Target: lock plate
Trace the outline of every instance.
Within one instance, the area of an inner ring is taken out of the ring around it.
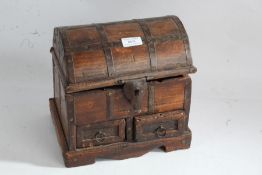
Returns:
[[[126,81],[123,87],[124,94],[128,101],[131,103],[133,110],[134,113],[141,113],[141,107],[142,101],[145,91],[145,90],[147,87],[147,83],[145,79],[136,79],[132,80]]]

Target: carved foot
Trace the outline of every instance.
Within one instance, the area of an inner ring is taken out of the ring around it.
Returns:
[[[176,148],[175,144],[167,144],[163,146],[162,145],[161,149],[166,152],[169,152],[177,150],[177,146]]]
[[[74,167],[78,166],[87,165],[94,164],[95,162],[95,158],[91,157],[79,156],[75,157],[64,157],[65,162],[65,166],[68,167]]]
[[[182,139],[178,142],[169,143],[171,142],[167,143],[166,143],[160,148],[162,149],[166,152],[174,151],[180,149],[186,149],[190,147],[191,139],[191,137],[186,138]]]

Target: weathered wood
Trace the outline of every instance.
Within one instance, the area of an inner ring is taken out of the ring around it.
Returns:
[[[98,81],[107,80],[127,75],[135,75],[139,73],[147,73],[160,72],[168,70],[173,70],[178,67],[186,68],[186,73],[190,73],[192,68],[192,61],[189,49],[188,38],[184,28],[182,24],[178,18],[174,16],[168,16],[160,18],[154,18],[138,20],[133,20],[116,23],[107,23],[90,25],[75,27],[60,27],[55,29],[54,34],[54,51],[60,59],[59,63],[62,64],[63,70],[68,84],[82,83],[94,80]],[[142,37],[143,45],[132,47],[122,47],[120,42],[123,37]],[[60,46],[62,42],[63,46]]]
[[[147,87],[147,83],[145,79],[140,79],[136,80],[131,80],[125,83],[124,87],[123,88],[124,94],[128,101],[131,103],[132,107],[132,111],[135,113],[140,113],[142,112],[141,107],[142,109],[142,104],[145,91]]]
[[[185,100],[186,100],[184,95],[185,93],[185,84],[187,81],[188,77],[180,77],[182,78],[168,79],[164,80],[156,81],[153,82],[154,90],[154,112],[162,112],[174,110],[179,109],[183,109],[183,107]]]
[[[125,122],[124,118],[119,120],[110,121],[106,122],[98,123],[91,125],[77,126],[77,148],[93,147],[94,146],[109,144],[117,142],[121,142],[124,141],[125,137]]]
[[[76,122],[76,118],[77,118],[75,115],[74,100],[75,102],[74,96],[70,94],[66,94],[65,96],[67,105],[66,103],[67,108],[66,108],[68,123],[68,136],[67,134],[69,150],[75,150],[76,148],[76,127],[74,123]]]
[[[183,110],[176,110],[178,111],[171,112],[161,113],[143,116],[139,116],[135,117],[135,140],[138,141],[144,141],[156,139],[163,138],[173,137],[181,135],[185,130],[185,119],[187,118]]]
[[[187,126],[188,128],[189,116],[190,111],[191,99],[192,83],[191,77],[190,79],[189,77],[186,81],[185,86],[185,97],[184,110],[187,117],[185,122],[185,126]]]
[[[74,98],[74,104],[72,108],[74,108],[75,114],[77,117],[75,121],[75,125],[82,125],[110,120],[118,119],[123,118],[134,116],[147,114],[157,112],[163,112],[182,109],[190,104],[185,105],[186,99],[185,93],[185,89],[186,85],[190,78],[181,76],[183,77],[170,78],[166,79],[161,79],[157,81],[153,81],[147,82],[141,90],[144,92],[138,92],[142,96],[138,97],[141,101],[138,103],[129,99],[126,94],[127,89],[126,85],[122,86],[118,86],[107,88],[81,92],[71,94]],[[133,95],[135,96],[135,90],[131,88],[130,92],[130,96]],[[134,104],[140,107],[139,111],[136,112]],[[133,80],[130,82],[135,82],[140,80]],[[154,90],[152,93],[152,86]],[[189,88],[187,92],[191,90]],[[148,82],[149,86],[146,85]]]
[[[186,149],[190,147],[191,139],[191,131],[187,130],[181,135],[177,137],[164,138],[152,140],[145,142],[120,142],[107,145],[101,145],[97,147],[91,147],[69,151],[68,147],[66,143],[65,137],[57,111],[54,99],[50,99],[49,102],[50,106],[51,114],[56,131],[57,136],[63,155],[66,167],[72,167],[91,164],[94,163],[96,158],[108,158],[113,159],[120,160],[128,158],[141,156],[146,153],[155,148],[163,148],[166,152],[181,149]]]
[[[126,134],[125,132],[126,137],[126,141],[128,142],[132,142],[134,138],[134,128],[133,121],[133,117],[127,117],[126,120]]]
[[[78,125],[92,123],[103,121],[105,121],[108,119],[107,112],[107,92],[103,90],[93,90],[95,91],[83,92],[73,94],[75,98],[74,97],[74,101],[75,115],[77,116],[76,120],[76,124]]]
[[[67,27],[59,27],[54,29],[53,47],[51,48],[53,68],[54,98],[49,100],[51,113],[56,129],[59,142],[61,146],[66,166],[70,167],[94,163],[97,157],[116,159],[122,159],[140,156],[158,147],[167,152],[179,149],[189,148],[191,141],[191,132],[188,125],[191,97],[191,79],[187,74],[197,72],[192,62],[187,34],[180,20],[175,15],[155,18],[139,19],[126,21]],[[125,47],[121,40],[127,37],[140,37],[142,42],[140,45]]]

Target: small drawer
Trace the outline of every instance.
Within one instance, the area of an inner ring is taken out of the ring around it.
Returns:
[[[183,110],[179,110],[177,111],[169,112],[153,114],[151,115],[141,116],[135,117],[135,140],[138,141],[143,141],[155,139],[160,138],[164,138],[177,136],[183,133],[185,126],[185,122],[186,116]]]
[[[125,121],[126,120],[122,119],[121,120],[117,120],[100,123],[92,124],[88,125],[80,126],[77,127],[77,148],[82,148],[95,146],[107,144],[124,141],[125,137]]]

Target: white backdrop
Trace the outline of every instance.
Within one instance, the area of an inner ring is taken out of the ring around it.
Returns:
[[[105,0],[70,0],[0,0],[0,127],[0,174],[75,174],[175,174],[258,174],[262,174],[262,69],[262,0],[197,0],[163,0],[159,1],[147,0]],[[54,26],[74,25],[139,18],[162,16],[163,15],[178,15],[183,22],[190,38],[193,60],[199,71],[192,76],[193,80],[193,91],[190,124],[193,134],[192,146],[189,150],[178,151],[167,154],[156,149],[140,158],[117,161],[99,159],[94,165],[68,169],[64,168],[62,157],[56,138],[55,131],[51,121],[48,105],[48,98],[52,96],[52,71],[50,50]]]

